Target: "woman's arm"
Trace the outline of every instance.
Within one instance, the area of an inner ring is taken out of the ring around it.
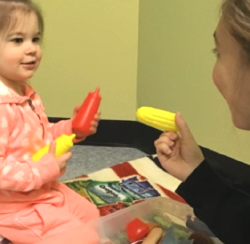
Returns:
[[[216,172],[205,159],[182,184],[177,188],[176,192],[186,200],[188,204],[194,208],[195,215],[204,222],[205,222],[210,229],[226,244],[233,244],[237,243],[246,244],[250,243],[249,227],[250,215],[250,195],[243,191],[234,187],[234,186],[226,181],[216,173]]]

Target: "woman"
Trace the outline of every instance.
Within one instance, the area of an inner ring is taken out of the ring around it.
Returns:
[[[164,132],[155,143],[158,157],[162,167],[169,173],[182,181],[176,191],[180,195],[192,206],[197,217],[207,224],[212,231],[226,244],[250,244],[250,238],[249,232],[250,222],[250,190],[243,190],[248,188],[245,185],[239,186],[221,177],[212,165],[216,164],[216,162],[210,162],[204,155],[200,147],[198,146],[181,114],[177,112],[176,117],[176,123],[179,129],[179,134],[171,132]],[[214,51],[217,57],[213,72],[213,79],[216,86],[221,94],[225,99],[231,112],[233,124],[238,128],[246,130],[250,130],[250,24],[250,0],[226,0],[222,3],[221,10],[221,17],[214,33],[215,48]]]

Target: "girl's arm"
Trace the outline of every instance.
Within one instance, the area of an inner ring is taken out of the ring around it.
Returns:
[[[72,128],[72,119],[69,119],[65,120],[60,120],[59,122],[53,123],[49,123],[47,128],[53,136],[54,138],[55,139],[63,134],[70,135],[73,133]]]
[[[39,189],[43,185],[47,183],[55,180],[59,178],[60,174],[60,170],[57,162],[54,156],[50,154],[46,154],[40,161],[33,162],[28,156],[26,160],[23,156],[22,148],[23,148],[22,142],[18,142],[18,135],[14,135],[13,131],[15,127],[16,120],[15,116],[16,112],[15,109],[8,105],[1,105],[0,108],[1,113],[0,122],[0,189],[4,190],[17,191],[29,191],[35,189]],[[10,145],[10,137],[12,135],[12,143],[20,143],[20,149],[17,149],[19,145],[15,145],[15,150],[14,146]]]
[[[72,130],[72,121],[76,115],[79,109],[79,107],[77,107],[74,109],[74,113],[71,119],[66,120],[62,120],[56,123],[49,123],[49,124],[48,128],[51,133],[55,139],[63,134],[72,135],[70,134],[75,133],[76,135],[74,142],[78,142],[83,140],[88,136],[96,133],[98,125],[99,125],[100,117],[101,113],[98,111],[95,115],[92,122],[91,123],[91,127],[88,135]]]

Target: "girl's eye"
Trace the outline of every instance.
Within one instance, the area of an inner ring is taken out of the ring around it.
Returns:
[[[23,39],[21,38],[13,38],[11,41],[15,43],[19,44],[23,42]]]
[[[213,47],[212,52],[216,57],[217,58],[219,58],[219,53],[217,49],[218,48],[214,48]]]
[[[40,41],[40,37],[35,37],[35,39],[34,37],[32,41],[36,43],[39,43]]]

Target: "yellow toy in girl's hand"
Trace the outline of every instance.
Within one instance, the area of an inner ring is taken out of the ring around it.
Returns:
[[[178,131],[177,124],[176,126],[175,119],[175,113],[170,112],[159,109],[158,109],[151,107],[140,107],[137,111],[136,116],[139,122],[143,123],[159,130],[166,131],[171,131],[175,132]]]
[[[66,135],[64,134],[62,135],[56,139],[56,147],[55,156],[57,157],[62,155],[68,152],[73,146],[73,139],[75,138],[75,134],[70,135]],[[43,155],[45,155],[49,150],[49,145],[46,145],[46,146],[42,148],[33,155],[32,158],[33,161],[39,161]]]

